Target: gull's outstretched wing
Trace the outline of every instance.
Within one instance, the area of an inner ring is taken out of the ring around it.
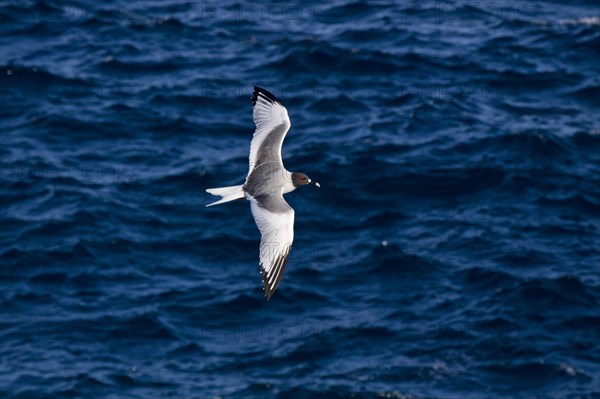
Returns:
[[[294,211],[286,202],[281,194],[271,194],[269,195],[262,195],[255,198],[251,198],[251,210],[256,223],[261,233],[260,254],[260,264],[263,286],[267,300],[272,296],[278,285],[285,269],[293,241],[294,237]]]
[[[249,169],[248,176],[251,174],[255,166],[268,162],[276,162],[282,165],[281,150],[282,143],[291,125],[286,108],[277,100],[275,96],[266,90],[255,86],[252,98],[253,107],[253,117],[256,127],[251,144],[249,160]]]

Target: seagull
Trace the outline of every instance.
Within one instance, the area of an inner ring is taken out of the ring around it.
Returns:
[[[287,263],[294,237],[294,221],[295,213],[282,196],[304,185],[313,185],[320,188],[319,183],[313,181],[304,173],[293,173],[286,170],[282,162],[281,149],[283,141],[291,125],[287,110],[271,92],[255,86],[251,99],[253,104],[253,117],[256,127],[250,147],[249,171],[244,184],[235,186],[206,189],[208,193],[223,198],[206,206],[212,206],[244,198],[250,201],[251,210],[256,224],[261,234],[260,253],[260,267],[264,292],[268,302],[276,289]]]

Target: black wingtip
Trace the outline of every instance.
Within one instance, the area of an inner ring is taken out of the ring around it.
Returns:
[[[287,248],[284,254],[275,260],[272,266],[277,277],[273,284],[268,284],[268,274],[264,269],[262,264],[260,264],[261,273],[262,277],[263,289],[267,301],[269,301],[272,296],[276,291],[284,272],[289,259],[290,249],[291,251],[291,245],[287,247]]]
[[[266,282],[267,280],[267,274],[265,270],[262,266],[262,264],[261,263],[260,267],[262,279],[263,289],[265,297],[266,297],[267,301],[269,301],[273,293],[274,292],[271,292],[270,288]]]
[[[254,91],[252,97],[252,101],[253,105],[255,105],[258,99],[258,95],[260,94],[267,98],[268,99],[273,102],[279,102],[275,96],[270,92],[265,89],[262,88],[257,86],[254,86]]]

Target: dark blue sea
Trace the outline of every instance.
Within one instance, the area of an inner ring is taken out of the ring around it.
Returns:
[[[0,398],[169,399],[257,398],[548,399],[600,398],[600,5],[597,0],[557,1],[426,1],[356,0],[268,2],[232,1],[0,0],[0,262]],[[248,169],[248,151],[254,128],[250,98],[255,84],[273,92],[287,108],[293,125],[282,148],[286,169],[306,173],[322,187],[304,187],[285,196],[295,211],[295,241],[283,279],[270,302],[263,295],[258,257],[260,236],[246,200],[205,208],[214,198],[205,189],[243,183]]]

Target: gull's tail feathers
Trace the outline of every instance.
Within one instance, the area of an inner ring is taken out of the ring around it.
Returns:
[[[212,206],[228,202],[239,199],[244,199],[245,195],[242,184],[237,186],[233,186],[207,189],[206,192],[210,193],[210,194],[223,197],[221,199],[205,206],[207,207]]]

